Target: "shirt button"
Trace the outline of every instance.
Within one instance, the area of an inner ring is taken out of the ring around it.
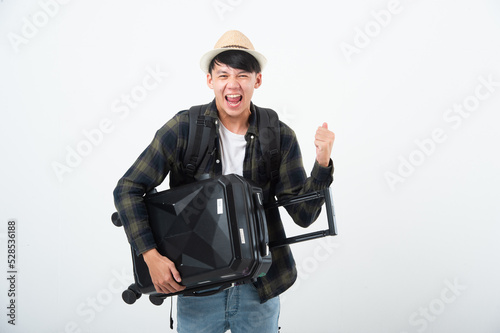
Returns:
[[[218,160],[217,158],[216,163],[219,164],[220,162],[219,158]]]
[[[216,126],[218,123],[218,121],[216,119],[215,122]]]
[[[254,135],[250,135],[252,136],[249,138],[254,139]]]

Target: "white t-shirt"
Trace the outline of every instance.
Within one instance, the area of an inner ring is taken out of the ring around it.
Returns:
[[[243,135],[236,134],[230,131],[220,122],[220,142],[222,165],[222,175],[235,174],[243,176],[243,164],[245,155],[246,147],[246,143],[245,136]]]

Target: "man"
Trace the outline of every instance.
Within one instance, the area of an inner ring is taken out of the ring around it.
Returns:
[[[251,101],[254,91],[262,85],[262,71],[267,59],[255,49],[246,36],[237,31],[228,31],[219,39],[214,49],[206,53],[201,60],[201,67],[206,72],[207,84],[214,91],[215,99],[206,106],[205,114],[217,118],[217,142],[215,152],[204,157],[208,159],[205,170],[212,177],[223,174],[237,173],[262,187],[266,200],[283,199],[303,193],[328,187],[332,181],[333,167],[330,157],[335,135],[329,130],[326,123],[317,129],[315,136],[316,160],[310,177],[306,178],[299,146],[294,133],[288,126],[280,122],[281,156],[278,179],[271,188],[271,183],[265,172],[266,166],[258,141],[267,139],[260,136],[256,118],[257,109]],[[133,165],[119,181],[114,193],[115,202],[130,243],[137,252],[143,255],[156,290],[162,293],[170,293],[183,290],[182,277],[171,260],[158,252],[149,225],[142,195],[161,183],[170,172],[170,187],[179,186],[186,181],[182,163],[187,144],[189,124],[187,111],[178,113],[157,132],[154,139]],[[178,332],[198,333],[203,332],[211,333],[223,332],[230,328],[233,333],[244,332],[278,332],[279,296],[296,281],[297,274],[292,254],[288,246],[272,249],[272,265],[267,274],[254,283],[238,285],[215,295],[199,297],[178,296]],[[307,228],[318,216],[322,202],[317,199],[304,203],[287,206],[287,210],[297,224]],[[270,240],[277,240],[285,236],[278,209],[271,209],[266,212]]]

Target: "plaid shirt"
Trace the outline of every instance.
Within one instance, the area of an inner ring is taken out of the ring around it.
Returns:
[[[185,183],[182,163],[188,140],[189,122],[187,111],[181,111],[157,131],[153,140],[119,181],[114,191],[115,204],[123,224],[128,240],[138,254],[156,247],[148,220],[147,210],[143,201],[143,195],[160,184],[170,172],[170,189]],[[329,167],[322,167],[316,162],[308,179],[304,170],[300,149],[295,134],[291,128],[280,121],[281,160],[278,180],[275,187],[275,194],[278,200],[286,199],[296,195],[326,188],[330,185],[333,179],[333,168],[331,160]],[[271,249],[272,257],[272,264],[266,276],[259,278],[255,284],[262,302],[280,294],[290,287],[296,281],[297,273],[294,260],[289,245]],[[247,142],[243,168],[243,177],[251,180],[262,188],[265,199],[269,197],[270,186],[266,166],[259,143],[259,131],[256,118],[256,107],[251,103],[251,114],[249,118],[249,127],[245,136]],[[299,226],[306,227],[313,223],[319,214],[323,203],[323,199],[315,199],[303,203],[286,206],[286,210]],[[278,209],[266,209],[266,215],[270,241],[285,238],[285,233]],[[206,169],[198,172],[208,171],[211,177],[222,175],[220,149],[216,144],[216,153],[209,157]],[[205,114],[218,119],[217,109],[214,101],[207,105]],[[217,121],[216,133],[218,138],[219,129]]]

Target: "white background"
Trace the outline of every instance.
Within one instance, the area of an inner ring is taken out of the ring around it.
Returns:
[[[112,226],[109,217],[114,210],[112,192],[117,181],[151,140],[155,131],[178,111],[208,101],[214,98],[197,63],[227,29],[238,29],[245,33],[268,59],[263,85],[253,95],[256,105],[274,108],[299,136],[306,169],[310,170],[314,160],[313,133],[325,120],[336,134],[333,157],[336,168],[333,188],[339,236],[296,245],[293,249],[300,272],[298,284],[283,295],[280,322],[283,333],[300,332],[500,332],[500,233],[498,132],[500,97],[500,5],[493,0],[307,1],[220,0],[110,1],[0,1],[0,141],[1,155],[0,230],[0,265],[7,276],[7,220],[18,220],[16,326],[7,324],[7,280],[0,277],[0,332],[168,332],[168,304],[156,308],[144,297],[131,307],[121,300],[121,290],[132,282],[129,247],[122,229]],[[139,92],[149,70],[161,73],[155,86],[126,114],[120,96]],[[87,154],[68,167],[68,153],[79,148]],[[103,121],[108,132],[94,137],[91,147],[84,133],[94,133]],[[440,142],[429,143],[437,129]],[[54,165],[67,165],[64,172],[54,170]],[[462,116],[452,110],[458,104],[464,111]]]

